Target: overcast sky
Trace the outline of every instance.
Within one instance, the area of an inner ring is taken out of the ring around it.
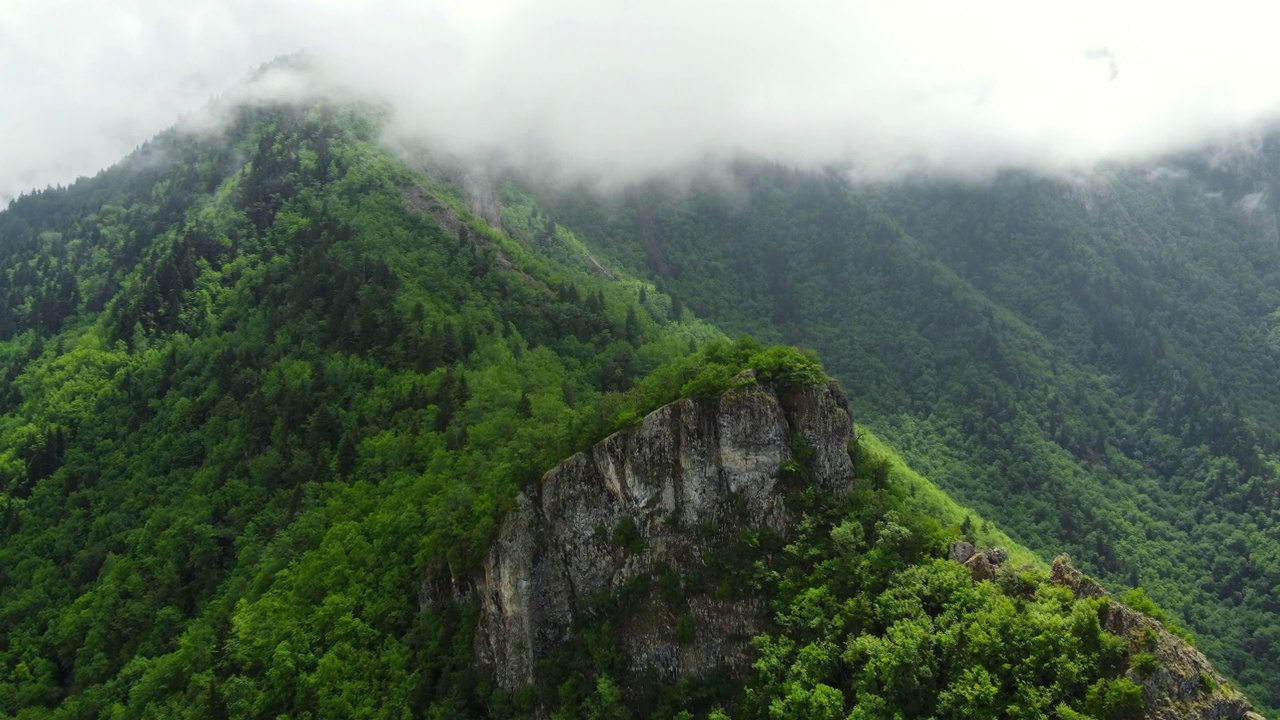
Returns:
[[[1280,16],[1273,3],[1061,2],[891,2],[715,0],[394,0],[365,4],[344,0],[0,0],[0,198],[97,172],[276,55],[307,48],[359,86],[392,99],[400,127],[465,151],[497,144],[533,145],[594,169],[657,170],[711,153],[747,151],[795,163],[844,161],[871,177],[922,168],[970,175],[1005,166],[1076,167],[1105,158],[1165,151],[1242,128],[1280,113],[1280,43],[1274,39]]]

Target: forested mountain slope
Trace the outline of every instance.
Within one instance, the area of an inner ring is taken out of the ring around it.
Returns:
[[[625,438],[654,409],[673,400],[712,407],[763,387],[777,394],[828,383],[816,358],[791,349],[728,341],[686,307],[721,316],[732,331],[751,326],[777,338],[797,318],[815,318],[807,344],[829,331],[855,406],[934,466],[971,497],[1015,523],[1020,502],[1032,516],[1044,505],[960,471],[1020,456],[995,442],[1013,428],[1044,454],[1028,454],[1076,523],[1129,522],[1105,509],[1111,490],[1090,486],[1092,467],[1036,433],[1040,416],[980,421],[1046,371],[1094,400],[1115,392],[945,267],[832,180],[762,170],[761,223],[815,241],[811,249],[764,246],[760,256],[711,244],[683,280],[672,275],[692,246],[654,241],[663,216],[644,215],[644,243],[683,302],[594,251],[578,224],[625,260],[629,245],[586,211],[559,225],[533,195],[513,192],[502,207],[451,165],[392,156],[379,142],[385,111],[348,98],[218,105],[210,122],[167,131],[98,177],[24,196],[0,213],[0,712],[1,717],[525,717],[534,712],[573,716],[734,717],[1013,714],[1137,718],[1162,702],[1144,682],[1167,675],[1171,636],[1108,626],[1134,614],[1050,580],[1031,554],[909,470],[869,432],[845,446],[855,471],[847,494],[816,493],[811,449],[795,437],[775,438],[795,529],[789,536],[712,525],[689,528],[721,558],[690,578],[659,572],[640,588],[680,609],[693,593],[752,600],[765,619],[749,646],[760,658],[746,677],[650,678],[623,703],[616,619],[627,592],[578,599],[591,610],[559,660],[532,688],[501,689],[474,659],[479,600],[468,590],[515,499],[560,462],[618,429]],[[1002,343],[988,351],[996,385],[975,366],[970,386],[948,374],[971,352],[954,309],[971,306],[966,321]],[[951,540],[1009,547],[1008,572],[972,571],[944,558]],[[1248,708],[1210,672],[1193,672],[1184,693],[1192,702]],[[784,269],[801,252],[833,261],[791,301]],[[708,194],[706,212],[689,226],[738,233],[741,210]],[[634,522],[598,530],[600,547],[624,557],[644,545]],[[1063,409],[1077,434],[1105,453],[1108,418]],[[845,287],[863,287],[870,335],[848,336]],[[930,325],[895,291],[903,278],[937,295]],[[849,349],[873,340],[886,352],[855,373]],[[940,420],[917,421],[914,414],[958,387]],[[874,252],[858,258],[842,232],[860,226]],[[936,331],[957,339],[950,355],[921,350]],[[1137,608],[1158,613],[1139,592],[1126,597]],[[1048,550],[1057,525],[1031,537]],[[798,216],[792,209],[806,197],[818,203]]]
[[[4,523],[0,557],[0,712],[39,717],[39,707],[78,717],[127,714],[269,716],[284,713],[346,718],[370,709],[397,716],[470,686],[467,647],[451,648],[464,624],[418,609],[418,584],[428,575],[471,567],[483,555],[495,522],[520,486],[607,430],[633,380],[687,352],[693,342],[719,335],[710,327],[667,321],[666,299],[651,289],[641,305],[639,282],[607,281],[577,265],[536,258],[474,216],[442,181],[408,172],[376,145],[378,111],[351,102],[233,107],[219,133],[169,131],[99,177],[20,198],[0,215],[0,363],[6,378],[0,412],[0,489]]]
[[[1141,584],[1198,632],[1200,645],[1263,702],[1280,706],[1280,488],[1276,476],[1280,374],[1273,335],[1280,292],[1274,189],[1280,170],[1274,138],[1246,152],[1188,155],[1141,167],[1107,168],[1069,182],[1010,173],[978,186],[934,181],[857,188],[835,174],[801,172],[745,161],[678,181],[649,181],[605,199],[583,187],[567,193],[526,179],[555,218],[631,269],[647,275],[692,310],[727,329],[815,348],[849,389],[856,416],[881,433],[931,478],[1044,554],[1065,550],[1117,586]]]

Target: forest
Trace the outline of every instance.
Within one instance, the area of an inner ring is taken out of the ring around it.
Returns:
[[[1118,592],[1140,584],[1259,705],[1277,707],[1280,563],[1270,376],[1273,255],[1247,223],[1207,202],[1171,219],[1138,174],[1111,179],[1126,212],[1083,224],[1050,182],[1014,177],[975,197],[955,188],[853,188],[838,177],[745,163],[734,170],[752,202],[733,204],[713,185],[678,194],[657,181],[610,200],[503,175],[501,215],[486,218],[473,209],[456,166],[406,161],[379,143],[385,110],[348,99],[232,107],[216,132],[169,129],[99,176],[19,197],[0,221],[0,717],[526,717],[534,706],[567,717],[735,717],[1140,717],[1142,695],[1130,678],[1150,665],[1100,626],[1108,605],[1046,584],[1043,559],[1065,551]],[[677,397],[715,398],[747,368],[766,382],[808,382],[832,373],[848,388],[854,419],[869,429],[851,449],[863,480],[851,498],[806,498],[804,532],[784,544],[764,544],[731,574],[766,599],[779,631],[758,637],[756,676],[661,685],[625,703],[608,622],[583,630],[559,681],[513,697],[498,690],[470,662],[475,604],[420,605],[423,578],[473,573],[517,492],[564,459]],[[1008,546],[1028,567],[1005,582],[976,584],[943,554],[960,537]],[[1149,248],[1125,233],[1139,200],[1150,201],[1180,252]],[[1238,228],[1234,244],[1207,251],[1197,223]],[[999,242],[1001,262],[980,263],[979,242]]]

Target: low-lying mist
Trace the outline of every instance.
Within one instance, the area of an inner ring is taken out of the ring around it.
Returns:
[[[856,177],[883,180],[919,172],[982,178],[1001,168],[1080,169],[1106,159],[1126,159],[1175,150],[1243,131],[1280,112],[1280,88],[1267,78],[1280,63],[1280,47],[1267,36],[1274,23],[1253,3],[1219,4],[1214,11],[1188,11],[1154,3],[1045,5],[1008,2],[969,4],[819,0],[807,3],[656,0],[639,4],[569,0],[517,0],[351,3],[282,0],[175,3],[128,0],[67,13],[34,2],[0,10],[0,103],[11,111],[0,113],[0,198],[97,171],[232,85],[265,60],[305,48],[333,81],[389,103],[395,110],[392,138],[422,140],[460,155],[554,158],[559,166],[600,177],[630,179],[712,157],[747,154],[794,165],[839,165]]]

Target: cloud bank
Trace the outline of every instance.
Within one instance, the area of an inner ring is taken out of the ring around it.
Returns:
[[[530,148],[591,170],[642,173],[679,165],[706,155],[746,152],[790,163],[843,163],[864,176],[881,178],[912,170],[979,176],[1001,167],[1063,168],[1178,149],[1280,115],[1280,87],[1271,78],[1280,67],[1280,45],[1270,38],[1280,13],[1261,3],[1223,2],[1191,9],[1165,3],[888,2],[727,0],[620,2],[597,0],[390,0],[374,4],[334,0],[113,0],[11,0],[0,5],[0,197],[94,173],[243,78],[252,68],[273,57],[306,48],[343,81],[392,101],[398,131],[430,139],[458,152]]]

